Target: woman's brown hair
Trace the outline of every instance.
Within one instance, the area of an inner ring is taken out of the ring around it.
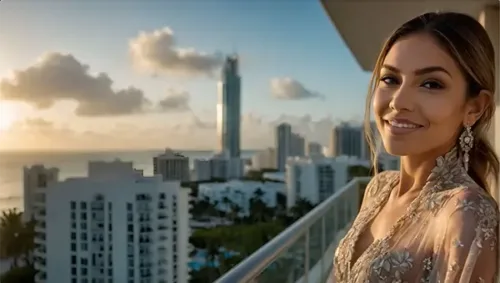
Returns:
[[[385,43],[376,62],[370,84],[370,90],[366,100],[365,123],[365,136],[370,146],[375,172],[377,172],[377,157],[373,130],[370,126],[370,113],[373,94],[378,84],[381,66],[392,46],[400,39],[409,35],[425,33],[433,37],[436,41],[455,61],[461,69],[467,81],[468,86],[467,99],[475,98],[482,91],[486,91],[493,96],[495,92],[495,57],[493,45],[486,31],[480,23],[473,18],[465,14],[450,12],[434,12],[421,15],[405,23],[393,33]],[[499,159],[487,138],[488,130],[495,111],[494,97],[490,97],[488,105],[484,113],[472,128],[475,139],[474,146],[470,153],[469,174],[479,186],[487,190],[494,185],[498,184],[499,172]],[[493,184],[488,181],[493,180]]]

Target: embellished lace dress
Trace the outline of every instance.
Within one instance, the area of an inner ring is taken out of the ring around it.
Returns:
[[[358,239],[388,200],[391,190],[398,184],[399,172],[393,171],[382,172],[372,179],[365,192],[365,199],[358,215],[344,238],[340,242],[335,254],[331,281],[338,283],[397,283],[430,282],[434,283],[477,282],[495,282],[498,268],[497,255],[497,242],[499,215],[497,204],[494,199],[468,176],[455,148],[446,155],[437,159],[437,163],[418,196],[411,203],[405,212],[385,235],[368,246],[355,261],[353,257]]]

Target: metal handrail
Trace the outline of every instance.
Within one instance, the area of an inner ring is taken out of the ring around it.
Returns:
[[[308,213],[302,217],[285,230],[278,235],[225,274],[214,282],[221,283],[249,282],[260,274],[283,252],[290,248],[314,223],[327,213],[338,197],[345,193],[349,189],[353,186],[362,182],[368,182],[372,177],[356,177]]]

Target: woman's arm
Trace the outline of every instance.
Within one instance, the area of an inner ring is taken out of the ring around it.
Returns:
[[[444,222],[437,227],[444,227],[440,231],[443,240],[439,243],[434,266],[430,282],[456,283],[483,282],[495,282],[498,266],[497,255],[498,251],[497,232],[499,219],[497,206],[491,198],[473,190],[464,190],[450,200],[448,207],[444,208],[444,215],[439,221]]]

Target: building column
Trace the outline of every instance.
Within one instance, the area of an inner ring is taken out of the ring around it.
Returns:
[[[500,6],[496,5],[487,5],[479,15],[479,21],[486,30],[494,46],[496,55],[495,59],[496,69],[496,91],[494,95],[496,108],[495,116],[492,121],[489,136],[490,141],[498,155],[500,155],[500,90],[499,92],[500,84],[500,19]],[[499,202],[500,198],[500,187],[496,187],[495,197]]]

